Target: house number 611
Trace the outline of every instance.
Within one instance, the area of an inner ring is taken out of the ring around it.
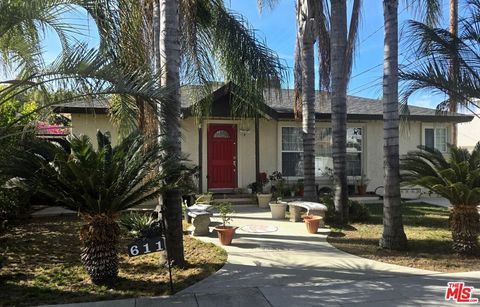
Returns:
[[[158,252],[163,250],[165,249],[164,238],[157,238],[155,239],[149,239],[143,240],[140,242],[137,241],[129,245],[129,251],[128,249],[129,256],[137,256],[154,252]]]

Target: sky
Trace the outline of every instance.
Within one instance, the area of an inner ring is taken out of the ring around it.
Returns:
[[[382,95],[383,51],[383,9],[381,0],[364,0],[362,9],[358,43],[354,60],[352,75],[348,90],[349,95],[380,99]],[[242,15],[255,30],[257,37],[265,42],[268,47],[274,50],[283,61],[291,68],[294,62],[294,52],[296,29],[294,0],[278,0],[278,4],[272,9],[265,8],[261,14],[257,6],[257,0],[225,0],[226,4],[232,11]],[[405,1],[400,0],[399,15],[399,28],[400,38],[399,63],[404,65],[408,64],[412,67],[410,51],[405,45],[405,37],[408,29],[406,21],[416,17],[411,10],[406,8]],[[78,13],[69,17],[73,22],[85,25],[90,34],[81,38],[83,41],[87,41],[91,47],[98,44],[98,36],[95,32],[93,22],[87,19],[84,14]],[[442,99],[442,95],[435,95],[429,92],[421,92],[411,97],[408,104],[429,107],[435,107]],[[53,60],[58,54],[60,46],[57,38],[51,33],[47,35],[44,47],[47,61]],[[444,26],[448,25],[448,0],[443,0],[443,15],[441,25]],[[293,75],[290,68],[289,80],[285,87],[292,87],[293,81]]]

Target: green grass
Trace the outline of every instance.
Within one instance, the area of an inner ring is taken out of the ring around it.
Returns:
[[[340,249],[352,254],[367,258],[390,263],[435,271],[448,272],[477,271],[480,267],[480,256],[463,257],[455,254],[451,247],[452,241],[449,226],[449,212],[447,208],[420,203],[403,204],[403,220],[406,234],[409,241],[408,251],[391,251],[380,249],[378,243],[383,229],[382,220],[383,204],[367,204],[371,214],[370,220],[366,223],[356,223],[347,228],[335,230],[328,238],[328,242]]]
[[[14,226],[0,237],[0,246],[8,247],[6,264],[0,271],[0,306],[21,305],[29,305],[82,302],[145,296],[155,296],[168,294],[169,290],[168,277],[168,269],[159,265],[159,254],[157,253],[131,258],[126,254],[126,246],[131,239],[124,238],[119,246],[120,262],[119,280],[112,287],[96,286],[90,283],[89,278],[80,261],[80,245],[78,234],[80,223],[77,218],[68,217],[32,219],[25,224]],[[174,290],[179,291],[210,275],[222,267],[226,260],[227,256],[225,251],[217,246],[199,241],[188,236],[184,236],[185,253],[188,264],[186,268],[177,268],[173,269]]]

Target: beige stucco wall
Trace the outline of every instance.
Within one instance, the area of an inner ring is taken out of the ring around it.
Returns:
[[[110,131],[112,138],[112,143],[116,144],[118,140],[118,134],[117,130],[113,125],[106,114],[71,114],[72,126],[72,134],[77,135],[83,134],[89,136],[93,144],[96,145],[96,135],[98,129],[102,132]]]
[[[458,124],[458,145],[462,147],[466,148],[471,151],[475,147],[476,143],[480,141],[480,118],[476,117],[470,122]]]
[[[245,121],[235,120],[225,120],[219,119],[205,120],[200,124],[196,119],[189,117],[181,122],[182,134],[182,150],[188,157],[192,164],[198,165],[198,126],[202,126],[203,152],[203,173],[202,180],[203,190],[207,191],[207,177],[208,173],[207,156],[207,129],[209,124],[216,123],[237,124],[237,182],[239,188],[246,188],[247,185],[255,180],[255,144],[254,121],[250,119]],[[373,191],[378,187],[383,185],[383,121],[378,121],[348,122],[348,127],[358,127],[363,128],[363,163],[362,167],[366,177],[370,179],[368,186],[368,191]],[[301,123],[297,121],[279,121],[263,119],[260,122],[260,171],[269,174],[276,170],[281,171],[282,164],[281,145],[281,128],[286,126],[301,127]],[[73,133],[78,134],[82,133],[88,135],[94,140],[97,129],[111,131],[114,142],[118,137],[117,131],[109,121],[106,115],[99,114],[95,115],[89,114],[72,114]],[[400,135],[400,155],[415,149],[419,145],[424,143],[423,131],[425,127],[451,127],[451,124],[440,124],[424,123],[416,121],[411,121],[406,124],[402,124]],[[317,127],[330,127],[330,122],[317,122]]]

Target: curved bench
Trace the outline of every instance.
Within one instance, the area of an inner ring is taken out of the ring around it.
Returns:
[[[312,215],[317,215],[322,217],[323,218],[325,217],[325,213],[328,209],[327,208],[324,204],[314,202],[300,201],[294,201],[288,203],[289,207],[290,217],[290,221],[295,222],[301,221],[300,212],[301,208],[303,208],[307,210],[307,214]],[[324,227],[324,223],[322,219],[320,227]]]
[[[196,204],[191,206],[186,209],[188,216],[192,218],[192,236],[203,236],[209,234],[209,229],[210,219],[213,215],[212,211],[214,207],[212,205],[204,204]]]

